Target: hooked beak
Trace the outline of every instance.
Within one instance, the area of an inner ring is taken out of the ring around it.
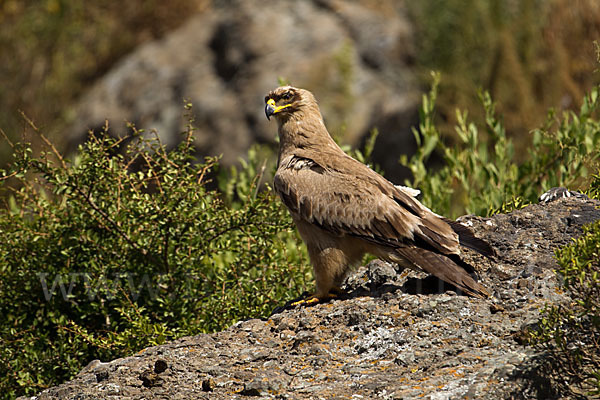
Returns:
[[[266,104],[265,107],[265,113],[268,120],[270,120],[270,116],[279,112],[283,109],[284,109],[291,106],[291,104],[288,104],[280,106],[276,106],[275,100],[271,99],[269,99]]]
[[[268,120],[270,121],[270,117],[276,112],[275,103],[275,102],[273,99],[269,99],[266,104],[265,107],[265,114]]]

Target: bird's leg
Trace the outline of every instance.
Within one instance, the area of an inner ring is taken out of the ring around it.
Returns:
[[[333,246],[322,248],[322,246],[316,245],[309,240],[305,240],[312,264],[316,283],[316,293],[304,299],[295,302],[291,304],[292,306],[311,305],[337,298],[344,293],[339,287],[339,285],[343,279],[348,268],[349,261],[344,251],[337,247]]]
[[[340,288],[334,285],[334,279],[329,270],[320,268],[320,264],[315,264],[314,270],[316,279],[317,288],[316,293],[291,304],[293,306],[306,306],[313,305],[337,298],[340,293],[342,292]]]

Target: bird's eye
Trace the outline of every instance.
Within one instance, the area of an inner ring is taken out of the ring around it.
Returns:
[[[288,100],[291,99],[292,96],[290,92],[286,92],[280,97],[284,100]]]

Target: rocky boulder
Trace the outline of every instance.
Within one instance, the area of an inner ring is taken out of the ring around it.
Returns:
[[[375,260],[347,278],[346,287],[350,294],[345,298],[306,308],[290,309],[283,307],[266,320],[256,319],[240,322],[222,332],[183,338],[168,344],[147,349],[133,356],[107,362],[93,361],[70,382],[44,391],[31,399],[142,399],[147,398],[194,399],[318,399],[421,399],[478,398],[495,399],[524,398],[554,398],[552,388],[537,367],[540,354],[523,344],[523,332],[540,318],[540,309],[547,303],[567,300],[553,271],[556,265],[552,252],[582,233],[582,226],[600,218],[600,202],[570,196],[490,218],[468,216],[460,219],[493,245],[499,254],[494,261],[470,253],[465,256],[477,267],[481,280],[493,294],[490,300],[475,299],[444,290],[440,282],[409,271],[398,271],[391,265]]]
[[[68,131],[69,143],[76,144],[85,140],[88,130],[102,128],[107,118],[116,134],[125,130],[125,121],[134,122],[139,129],[156,130],[165,144],[172,145],[178,141],[187,121],[183,107],[184,98],[192,103],[200,153],[207,155],[223,154],[224,164],[236,162],[254,142],[274,142],[276,134],[275,124],[268,125],[264,115],[264,95],[278,85],[278,78],[283,77],[293,84],[313,91],[319,100],[331,133],[343,137],[344,142],[357,145],[373,127],[381,131],[375,158],[393,179],[398,169],[397,157],[414,146],[410,126],[417,123],[417,109],[420,98],[410,66],[412,55],[412,30],[403,2],[342,1],[338,0],[282,1],[236,0],[214,3],[174,32],[159,40],[145,44],[126,57],[94,85],[79,101],[73,114],[76,118]]]

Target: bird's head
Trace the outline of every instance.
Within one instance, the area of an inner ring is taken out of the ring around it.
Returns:
[[[268,119],[274,115],[278,120],[282,120],[297,112],[305,107],[314,106],[316,107],[316,101],[311,93],[306,90],[289,86],[282,86],[270,91],[265,97],[265,113]]]

